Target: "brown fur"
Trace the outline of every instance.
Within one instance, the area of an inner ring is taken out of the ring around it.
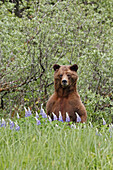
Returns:
[[[76,115],[75,113],[76,111],[81,118],[81,122],[86,122],[87,117],[87,113],[85,108],[81,101],[80,97],[77,91],[77,78],[78,78],[77,74],[78,66],[75,64],[71,66],[62,66],[55,64],[53,67],[55,71],[54,76],[54,83],[55,91],[54,93],[49,99],[46,106],[47,115],[50,115],[52,119],[52,111],[58,118],[59,114],[59,112],[60,110],[64,121],[66,120],[66,112],[68,112],[71,121],[77,122],[76,121]]]

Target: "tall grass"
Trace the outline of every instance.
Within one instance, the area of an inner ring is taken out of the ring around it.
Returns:
[[[40,170],[58,170],[62,169],[69,170],[84,170],[86,169],[91,170],[95,169],[102,170],[113,170],[113,142],[112,129],[110,130],[106,125],[101,127],[99,132],[95,129],[100,127],[95,127],[91,128],[90,125],[85,125],[77,124],[76,129],[72,128],[66,124],[61,122],[56,121],[50,122],[43,122],[38,126],[36,125],[36,121],[33,116],[17,120],[20,126],[20,130],[15,132],[15,128],[11,130],[9,126],[3,127],[0,128],[0,160],[1,164],[0,166],[0,170],[18,170],[24,170],[22,169],[31,170],[37,169]]]

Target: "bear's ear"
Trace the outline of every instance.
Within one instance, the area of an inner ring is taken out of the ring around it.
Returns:
[[[60,68],[60,65],[56,64],[54,64],[53,67],[54,71],[55,71]]]
[[[77,72],[78,68],[77,64],[73,64],[75,65],[70,66],[70,70]]]

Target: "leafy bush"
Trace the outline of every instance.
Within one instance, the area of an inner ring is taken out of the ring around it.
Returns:
[[[78,90],[87,109],[89,118],[93,121],[98,121],[96,116],[105,117],[110,122],[111,122],[113,111],[113,92],[112,87],[113,67],[112,52],[113,54],[112,41],[112,0],[108,1],[85,1],[81,0],[71,1],[66,0],[60,1],[52,0],[54,1],[43,1],[39,2],[35,1],[33,4],[31,0],[27,1],[0,1],[0,23],[1,27],[0,32],[0,37],[1,41],[0,46],[0,89],[1,107],[0,111],[2,115],[7,113],[14,116],[17,111],[21,113],[25,105],[31,107],[37,111],[42,101],[45,105],[49,97],[53,92],[53,75],[52,66],[54,63],[65,64],[72,64],[77,63],[79,67],[78,73],[79,77],[78,86]]]

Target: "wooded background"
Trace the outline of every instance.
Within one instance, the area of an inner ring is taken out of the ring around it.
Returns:
[[[24,110],[24,106],[29,107],[34,111],[40,109],[41,102],[45,106],[49,97],[54,92],[53,77],[54,72],[52,68],[53,64],[57,63],[63,65],[77,64],[79,68],[78,71],[79,78],[78,83],[78,91],[84,104],[85,104],[88,114],[88,120],[93,121],[99,121],[103,116],[110,123],[113,118],[113,39],[113,1],[111,0],[50,0],[6,0],[0,0],[0,114],[2,117],[7,115],[14,116],[18,111],[21,115]]]

